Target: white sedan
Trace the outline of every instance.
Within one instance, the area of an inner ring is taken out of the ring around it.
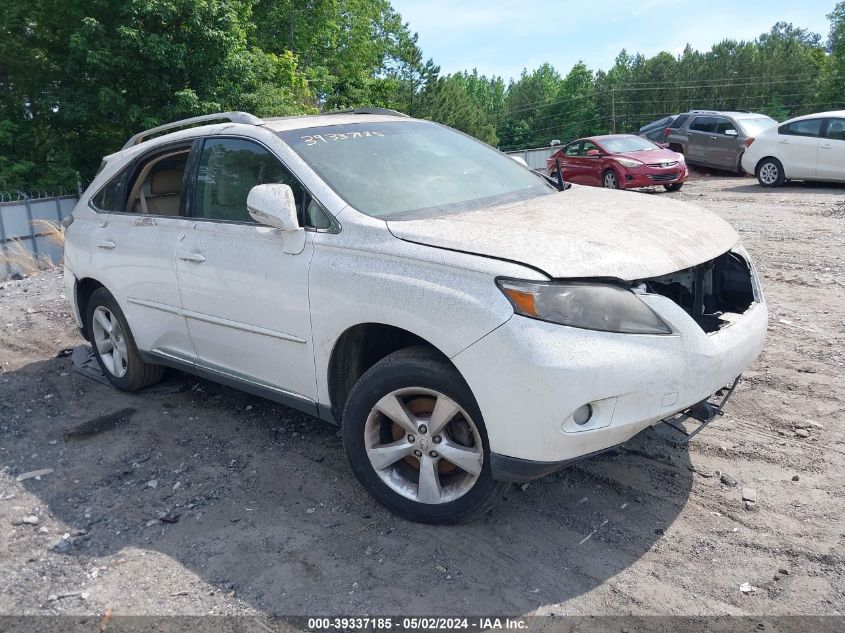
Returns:
[[[660,197],[632,198],[620,192],[551,182],[483,143],[441,125],[380,110],[261,120],[244,112],[211,115],[167,125],[132,137],[123,150],[111,156],[75,208],[66,232],[65,264],[68,299],[108,381],[119,390],[136,391],[159,380],[168,365],[278,401],[339,425],[352,472],[375,498],[404,518],[431,523],[452,523],[477,517],[501,498],[509,482],[527,481],[625,441],[650,426],[686,415],[705,423],[715,418],[730,391],[712,406],[708,399],[737,378],[762,350],[768,315],[754,266],[731,225],[701,208]]]
[[[763,187],[776,187],[789,180],[845,182],[845,110],[813,114],[795,118],[763,132],[750,142],[742,158],[742,167],[748,173],[756,176]]]

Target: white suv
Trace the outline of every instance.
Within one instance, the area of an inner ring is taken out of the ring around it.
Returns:
[[[119,389],[133,391],[157,381],[167,365],[261,395],[340,425],[352,471],[373,496],[398,514],[419,522],[450,523],[476,517],[498,501],[508,484],[547,474],[578,458],[615,446],[661,420],[675,423],[689,415],[707,423],[718,411],[707,398],[735,380],[762,349],[768,316],[752,264],[732,227],[705,210],[664,198],[553,183],[479,141],[443,126],[379,109],[263,120],[239,112],[182,121],[137,135],[109,158],[75,209],[66,234],[66,285],[84,336],[91,341],[106,377]]]

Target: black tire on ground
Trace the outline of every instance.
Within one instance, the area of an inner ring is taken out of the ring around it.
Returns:
[[[682,188],[684,183],[670,183],[672,184],[668,184],[664,185],[665,190],[668,192],[675,192],[681,189]]]
[[[611,169],[607,169],[602,176],[602,185],[604,188],[615,189],[620,189],[620,185],[618,177],[615,171]],[[611,181],[614,184],[611,187]]]
[[[756,169],[756,174],[759,184],[765,187],[779,187],[785,182],[785,175],[783,165],[778,159],[771,157],[767,157],[759,162]]]
[[[133,392],[160,381],[165,371],[163,366],[145,363],[140,357],[135,341],[125,317],[117,302],[109,291],[104,288],[99,288],[93,292],[87,304],[86,319],[86,327],[90,335],[95,355],[103,373],[113,386],[123,391]],[[104,362],[100,352],[94,339],[94,314],[98,307],[103,307],[117,320],[122,331],[126,349],[126,372],[121,376],[117,376],[110,371]]]
[[[480,410],[468,385],[453,366],[435,351],[424,347],[411,347],[392,353],[371,367],[358,381],[349,395],[342,418],[342,434],[344,446],[351,468],[365,489],[383,505],[396,514],[410,521],[432,524],[453,524],[472,521],[489,511],[502,499],[510,484],[495,481],[491,473],[489,443]],[[482,441],[483,459],[481,472],[470,489],[454,500],[433,504],[414,500],[400,494],[386,484],[377,473],[367,454],[365,431],[367,421],[377,402],[394,391],[409,388],[421,388],[435,391],[445,395],[459,405],[473,420]]]

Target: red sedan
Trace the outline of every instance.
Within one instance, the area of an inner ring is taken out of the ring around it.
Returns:
[[[561,148],[548,159],[547,166],[550,176],[556,176],[558,161],[563,172],[563,179],[572,183],[616,189],[640,188],[661,185],[668,191],[678,191],[689,174],[683,155],[665,148],[646,139],[633,135],[603,135],[576,140]]]

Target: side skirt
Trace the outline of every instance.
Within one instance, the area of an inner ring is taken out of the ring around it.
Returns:
[[[330,412],[328,408],[306,397],[292,393],[249,376],[228,371],[220,367],[209,364],[204,364],[195,359],[166,350],[157,349],[149,352],[139,350],[139,354],[144,362],[152,364],[164,365],[242,391],[264,398],[321,419],[336,425],[333,415],[329,420],[320,413]]]

